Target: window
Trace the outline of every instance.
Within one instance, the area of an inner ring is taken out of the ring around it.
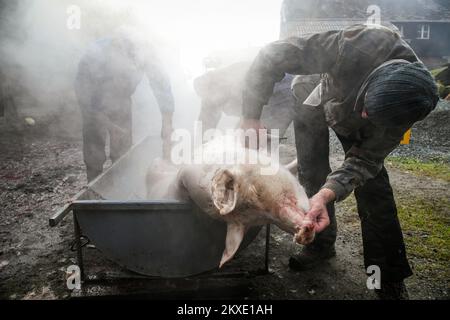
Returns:
[[[417,32],[418,30],[418,34],[417,38],[420,39],[430,39],[430,25],[428,24],[419,24],[418,27]]]
[[[393,25],[397,28],[396,29],[395,32],[399,34],[402,37],[404,37],[404,25],[396,24]]]

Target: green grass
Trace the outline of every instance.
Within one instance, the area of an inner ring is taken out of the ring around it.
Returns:
[[[410,195],[405,191],[400,191],[396,196],[396,200],[400,225],[401,223],[408,258],[416,275],[422,277],[433,279],[433,281],[450,282],[450,200],[441,196],[431,200],[421,196],[419,197]],[[341,230],[348,228],[359,227],[359,220],[356,208],[356,203],[352,195],[340,203],[342,210],[342,214],[339,219],[342,224],[340,226]]]
[[[436,281],[450,284],[450,198],[447,192],[433,194],[433,191],[413,192],[404,187],[394,188],[399,220],[402,227],[408,258],[417,277],[422,277]],[[421,161],[415,158],[399,157],[389,157],[386,161],[388,165],[418,176],[427,176],[433,178],[438,178],[450,183],[450,165],[442,159],[433,159],[429,161]],[[339,219],[342,223],[341,229],[348,227],[353,228],[359,224],[354,196],[352,195],[339,204],[342,214]]]
[[[407,248],[408,256],[417,258],[414,267],[418,274],[425,273],[429,276],[433,276],[447,282],[450,278],[450,203],[448,198],[432,199],[434,200],[416,198],[414,197],[407,200],[404,198],[398,202],[398,214],[405,238],[405,243]]]
[[[388,165],[392,166],[392,167],[407,171],[412,173],[418,175],[441,179],[445,181],[450,182],[450,165],[441,159],[435,159],[428,161],[422,161],[415,158],[407,157],[388,157],[386,161]]]

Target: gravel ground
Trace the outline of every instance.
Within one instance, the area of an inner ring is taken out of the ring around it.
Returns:
[[[411,141],[409,145],[403,145],[395,150],[392,154],[394,156],[414,157],[423,160],[428,160],[439,159],[446,162],[450,162],[450,141],[449,137],[450,133],[450,102],[441,101],[435,110],[423,121],[418,123],[412,128]]]
[[[0,299],[59,299],[71,297],[71,292],[65,288],[65,271],[68,265],[75,263],[75,253],[69,250],[72,239],[73,224],[70,218],[65,220],[56,228],[49,228],[48,217],[66,203],[86,185],[80,140],[46,136],[37,128],[28,129],[20,136],[13,131],[0,128],[0,158],[0,263]],[[366,289],[366,276],[363,269],[362,248],[359,222],[356,214],[343,204],[337,207],[339,230],[337,244],[337,257],[311,271],[299,273],[290,271],[287,264],[289,256],[300,248],[293,244],[290,236],[273,227],[271,235],[270,256],[270,274],[254,276],[247,279],[249,291],[244,295],[249,298],[264,299],[375,299],[374,293]],[[413,144],[396,153],[428,158],[432,149],[435,155],[448,157],[449,116],[450,112],[439,109],[427,120],[415,127],[413,134]],[[422,178],[392,169],[390,173],[394,190],[404,196],[405,186],[413,192],[430,198],[449,197],[449,183]],[[449,299],[449,282],[436,279],[432,274],[425,273],[409,278],[407,282],[412,299]],[[264,232],[261,232],[255,241],[226,267],[225,271],[254,270],[263,266],[264,243]],[[107,261],[94,247],[87,249],[87,261],[94,271],[124,271]],[[128,284],[104,288],[98,285],[90,288],[89,295],[120,294],[134,292]],[[335,167],[344,159],[336,141],[332,140],[332,162]],[[285,159],[294,157],[295,153],[290,136],[283,150]],[[429,188],[423,188],[424,180]],[[431,144],[428,139],[434,139]],[[415,263],[422,263],[411,259]]]
[[[445,162],[450,162],[450,141],[448,138],[450,134],[450,102],[441,100],[435,110],[424,120],[415,124],[412,128],[410,144],[406,145],[401,145],[392,152],[391,156],[413,157],[425,161],[438,159]],[[330,130],[330,153],[335,154],[342,153],[343,149],[338,139],[332,130]],[[293,144],[293,135],[292,128],[290,128],[289,142]]]

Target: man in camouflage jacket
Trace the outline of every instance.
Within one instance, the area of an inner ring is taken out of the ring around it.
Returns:
[[[287,73],[301,75],[321,74],[320,84],[307,98],[299,92],[294,93],[299,99],[299,117],[312,120],[308,125],[302,127],[307,121],[298,121],[296,127],[300,182],[305,185],[310,197],[311,209],[307,214],[316,223],[317,239],[297,256],[291,257],[290,266],[296,269],[310,268],[317,263],[335,255],[336,224],[334,214],[333,203],[344,199],[354,191],[362,227],[365,266],[377,265],[381,271],[381,289],[376,292],[383,298],[404,298],[408,296],[402,280],[412,274],[407,258],[393,194],[383,161],[398,145],[405,131],[416,122],[426,117],[435,107],[438,101],[437,88],[430,74],[407,43],[395,32],[387,28],[356,25],[343,30],[320,33],[303,38],[291,38],[274,42],[262,49],[254,61],[246,77],[246,85],[243,95],[243,119],[241,128],[259,130],[262,126],[259,120],[262,107],[270,97],[275,83]],[[345,160],[339,168],[330,172],[328,161],[328,131],[324,131],[325,124],[332,128],[342,143],[345,153]],[[306,149],[301,143],[306,141]]]

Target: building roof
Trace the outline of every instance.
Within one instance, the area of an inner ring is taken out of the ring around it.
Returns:
[[[366,9],[371,5],[376,5],[380,7],[382,20],[391,21],[450,21],[450,1],[446,0],[284,0],[281,13],[283,22],[296,21],[307,19],[361,19],[365,20],[369,15]]]
[[[283,32],[283,37],[290,37],[294,36],[296,37],[305,36],[313,34],[318,33],[335,30],[341,30],[352,25],[359,24],[363,24],[367,23],[367,19],[361,20],[363,19],[307,19],[299,21],[293,21],[285,23]],[[387,21],[382,21],[381,24],[382,25],[398,32],[398,27]]]
[[[392,1],[382,0],[378,0],[379,5],[383,14],[385,15],[385,19],[388,19],[392,21],[409,21],[413,22],[426,21],[430,22],[443,21],[450,22],[450,2],[447,0],[396,0]]]
[[[402,19],[394,19],[390,21],[394,23],[450,23],[450,19],[448,20],[436,20],[428,19],[430,20],[424,19],[420,20]]]

